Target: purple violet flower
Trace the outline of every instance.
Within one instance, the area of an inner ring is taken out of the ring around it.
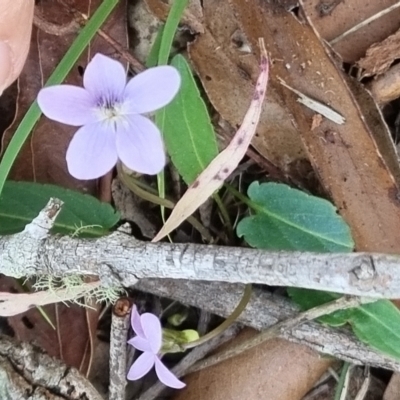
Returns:
[[[161,362],[159,354],[162,346],[162,329],[160,321],[154,314],[148,313],[139,314],[134,304],[131,314],[131,324],[136,336],[129,340],[128,343],[137,349],[143,352],[135,361],[128,372],[127,379],[132,380],[138,380],[149,372],[154,365],[156,373],[160,381],[165,385],[176,389],[180,389],[187,386],[182,382]]]
[[[67,150],[66,158],[69,172],[74,178],[85,180],[101,177],[112,169],[119,159],[131,170],[146,174],[156,174],[164,168],[166,161],[162,138],[159,130],[153,122],[143,115],[161,108],[168,104],[178,92],[180,85],[180,76],[177,70],[170,66],[160,66],[148,69],[134,77],[127,83],[125,69],[121,63],[101,54],[96,54],[87,66],[83,78],[84,88],[68,85],[58,85],[43,88],[39,93],[37,101],[43,113],[50,119],[72,126],[81,126],[72,139]]]

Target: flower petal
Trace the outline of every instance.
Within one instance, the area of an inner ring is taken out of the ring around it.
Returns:
[[[136,334],[137,335],[143,338],[145,338],[145,335],[141,324],[140,315],[137,310],[137,309],[136,305],[133,305],[131,313],[131,324],[132,328]]]
[[[70,85],[57,85],[55,86],[51,86],[41,89],[38,95],[37,100],[40,108],[46,117],[55,121],[74,126],[81,126],[95,121],[95,116],[94,112],[95,108],[95,100],[85,89]]]
[[[147,340],[154,354],[156,354],[160,351],[162,343],[162,332],[161,323],[158,317],[153,314],[149,313],[145,313],[141,315],[141,323]]]
[[[127,375],[127,379],[130,380],[137,380],[141,378],[149,372],[153,366],[155,362],[156,356],[151,353],[145,352],[141,354],[133,364],[130,369]]]
[[[104,175],[114,167],[118,158],[115,143],[115,133],[104,124],[96,123],[86,125],[79,129],[74,136],[71,141],[67,151],[66,157],[69,173],[77,179],[85,180],[98,178]]]
[[[92,59],[87,66],[83,76],[84,87],[96,98],[98,102],[102,101],[106,101],[112,104],[113,103],[120,100],[126,84],[126,71],[121,63],[111,58],[98,53]]]
[[[128,340],[128,344],[132,345],[134,347],[138,350],[140,351],[153,353],[155,354],[157,354],[153,352],[152,349],[148,340],[139,336],[136,336]]]
[[[161,361],[157,356],[155,359],[155,367],[156,373],[159,379],[163,384],[172,388],[179,389],[181,389],[186,386],[186,384],[179,380]]]
[[[151,175],[159,173],[165,165],[166,159],[161,134],[156,125],[147,118],[140,115],[132,115],[127,117],[128,124],[117,124],[117,132],[116,143],[118,155],[122,162],[130,169],[137,172]]]
[[[128,109],[128,113],[139,114],[154,111],[167,105],[175,96],[179,89],[181,80],[179,72],[174,67],[168,66],[160,66],[148,69],[132,78],[127,85],[124,94],[126,105]]]

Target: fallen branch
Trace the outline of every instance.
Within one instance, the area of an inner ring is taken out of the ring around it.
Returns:
[[[73,274],[98,276],[104,286],[132,286],[141,278],[166,278],[230,282],[235,283],[250,283],[307,288],[375,298],[400,298],[400,275],[399,270],[400,256],[368,253],[342,253],[276,252],[244,248],[224,247],[208,245],[156,243],[142,242],[123,232],[117,231],[107,236],[95,239],[79,239],[66,236],[62,237],[48,234],[62,205],[60,201],[52,199],[38,216],[20,233],[0,238],[0,273],[17,278],[35,275],[67,276]]]
[[[391,370],[400,371],[400,362],[393,357],[387,356],[359,341],[348,328],[333,328],[311,321],[281,332],[279,337],[307,346],[320,353],[330,355],[336,358],[358,365],[369,365]],[[224,317],[228,317],[243,294],[243,285],[214,282],[199,282],[183,280],[161,279],[145,279],[140,281],[135,288],[158,296],[170,298]],[[280,322],[297,316],[300,310],[288,299],[254,287],[252,296],[246,308],[239,317],[237,321],[259,330],[264,330]]]
[[[0,238],[0,273],[18,278],[33,275],[47,275],[65,277],[72,275],[95,275],[100,278],[102,285],[131,286],[138,283],[140,289],[177,299],[223,316],[229,315],[242,292],[242,285],[228,285],[216,281],[252,283],[302,287],[376,297],[400,297],[400,274],[396,273],[400,257],[387,255],[363,253],[337,254],[323,254],[292,252],[271,252],[244,248],[141,242],[126,233],[119,231],[98,239],[82,239],[50,235],[49,232],[62,205],[60,201],[52,199],[41,213],[20,233]],[[361,343],[346,329],[333,329],[314,322],[308,322],[289,330],[282,332],[281,337],[307,345],[320,352],[357,364],[368,364],[393,370],[400,371],[400,363],[391,357],[380,354]],[[293,317],[298,310],[289,301],[255,289],[254,296],[238,320],[259,330],[265,329],[283,319]],[[185,281],[192,289],[192,293],[179,298],[179,286],[184,283],[176,278],[194,281],[214,281],[210,283]],[[195,294],[207,293],[209,297],[196,304]],[[150,277],[176,279],[171,280],[143,279]],[[210,288],[214,288],[217,293],[210,296]],[[207,284],[205,291],[200,288]],[[174,289],[168,293],[167,287]]]
[[[25,399],[50,400],[102,400],[102,397],[88,380],[84,377],[74,368],[69,367],[59,360],[49,356],[41,349],[28,343],[20,342],[4,335],[0,335],[0,387],[1,399]]]

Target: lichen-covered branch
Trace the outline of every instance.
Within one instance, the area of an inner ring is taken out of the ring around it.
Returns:
[[[242,295],[242,285],[234,285],[220,282],[249,283],[303,287],[379,298],[383,297],[392,298],[400,297],[400,275],[397,271],[400,257],[387,255],[360,253],[342,254],[323,254],[292,252],[272,252],[242,248],[178,244],[142,242],[119,230],[108,236],[93,240],[56,236],[47,234],[62,204],[52,199],[39,216],[20,233],[12,236],[0,237],[0,273],[10,276],[19,277],[30,275],[47,275],[65,277],[72,275],[94,275],[100,278],[103,285],[130,286],[137,284],[140,289],[173,298],[223,316],[228,316]],[[318,351],[355,363],[364,363],[400,371],[400,363],[392,358],[381,354],[361,343],[347,329],[332,329],[311,321],[280,334],[285,338],[307,345]],[[250,302],[238,320],[261,331],[283,319],[293,317],[297,311],[296,307],[287,300],[256,289]],[[162,280],[141,278],[163,278]]]
[[[322,254],[302,252],[274,252],[253,249],[191,244],[179,244],[142,242],[123,232],[117,231],[107,236],[95,239],[79,239],[66,236],[62,237],[45,234],[61,204],[53,200],[35,220],[21,233],[0,238],[0,273],[14,277],[46,274],[61,276],[72,274],[91,275],[99,276],[104,285],[131,286],[142,278],[166,278],[266,284],[276,286],[290,286],[329,291],[376,298],[400,298],[400,256],[368,253]]]

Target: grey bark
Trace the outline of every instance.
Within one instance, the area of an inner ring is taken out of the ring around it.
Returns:
[[[52,199],[43,211],[20,233],[0,238],[0,272],[8,276],[19,278],[29,275],[51,274],[61,276],[70,274],[97,275],[105,285],[132,286],[141,278],[165,278],[216,281],[235,283],[256,283],[277,286],[291,286],[377,298],[400,298],[400,256],[368,253],[342,253],[276,252],[254,249],[192,244],[179,244],[142,242],[123,232],[117,231],[107,236],[96,239],[82,239],[49,235],[48,231],[51,227],[62,205],[60,201]]]
[[[345,361],[360,365],[365,364],[392,370],[400,371],[400,361],[377,351],[360,342],[348,328],[331,328],[315,322],[307,322],[284,332],[279,336],[297,343],[304,344],[320,353],[332,356]],[[224,317],[228,317],[242,297],[243,285],[238,285],[215,282],[197,282],[180,280],[158,279],[144,279],[139,282],[136,287],[141,290],[160,296],[167,297],[208,311]],[[252,297],[246,308],[237,320],[242,323],[258,330],[264,330],[283,320],[295,317],[300,309],[286,298],[272,294],[260,289],[254,288]]]
[[[24,232],[0,238],[0,273],[14,277],[47,274],[60,276],[74,274],[99,276],[105,284],[131,286],[143,278],[165,278],[219,281],[235,283],[256,283],[277,286],[291,286],[378,298],[400,298],[400,257],[393,255],[362,253],[348,253],[322,254],[302,252],[273,252],[262,250],[206,245],[158,243],[141,242],[122,232],[115,232],[107,236],[96,239],[79,239],[70,237],[48,236],[38,238]]]
[[[94,388],[91,383],[78,372],[75,368],[71,368],[67,366],[61,361],[49,356],[40,349],[27,343],[23,343],[3,335],[0,335],[0,393],[1,399],[14,400],[21,400],[25,399],[36,400],[104,400]]]
[[[400,298],[399,256],[367,253],[324,254],[293,252],[272,252],[254,249],[196,245],[140,242],[124,232],[118,231],[108,236],[93,240],[54,236],[47,234],[63,204],[57,200],[51,200],[38,217],[19,234],[0,238],[0,272],[13,277],[47,274],[61,276],[73,274],[98,276],[104,285],[132,286],[144,278],[162,278],[267,284],[277,286],[291,286],[330,291],[377,298]],[[315,323],[306,323],[286,332],[281,336],[308,345],[318,351],[355,363],[364,363],[400,371],[399,362],[393,358],[379,354],[358,342],[349,331],[329,328]],[[297,310],[287,302],[273,303],[269,294],[257,291],[242,317],[242,321],[257,329],[264,329],[283,319],[294,316]],[[231,286],[230,292],[222,291],[223,283],[215,283],[214,307],[210,309],[211,299],[197,306],[224,316],[229,315],[241,294],[234,299],[228,297],[235,293]],[[186,294],[181,300],[190,304],[190,295]],[[145,283],[140,281],[139,286],[143,288]],[[196,287],[195,281],[188,284]],[[197,285],[197,293],[202,292]],[[210,294],[209,287],[206,293]]]
[[[113,400],[125,400],[126,396],[126,387],[127,381],[126,377],[127,371],[127,345],[128,333],[130,325],[130,315],[128,314],[124,316],[119,316],[112,312],[110,346],[110,369],[109,374],[110,378],[109,391],[109,398]]]

